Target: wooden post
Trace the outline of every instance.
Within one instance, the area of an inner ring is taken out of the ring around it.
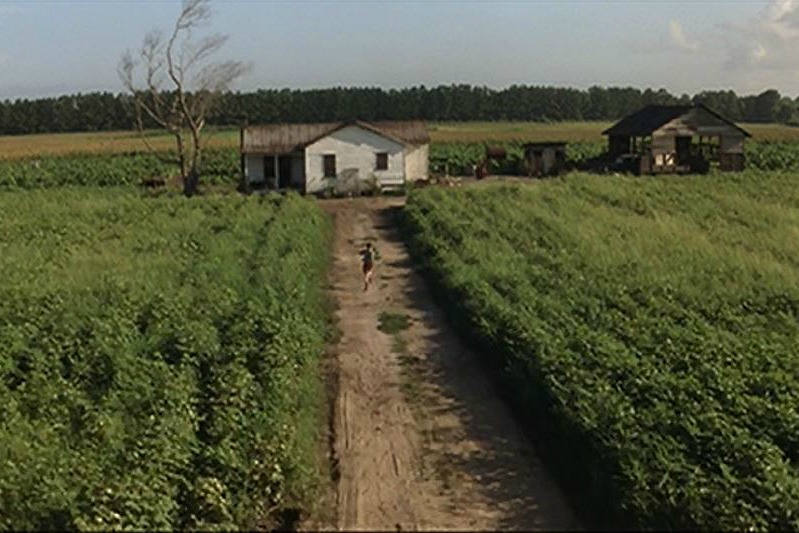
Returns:
[[[240,187],[242,191],[246,191],[249,186],[249,180],[247,174],[246,161],[246,157],[244,153],[244,130],[247,124],[246,119],[245,119],[240,130],[240,147],[240,173],[241,171],[240,180]]]

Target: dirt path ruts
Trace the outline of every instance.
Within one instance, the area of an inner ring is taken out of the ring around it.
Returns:
[[[337,490],[337,529],[394,529],[409,530],[432,529],[578,529],[578,523],[554,482],[548,477],[527,441],[479,367],[474,355],[466,349],[444,322],[442,312],[433,303],[393,225],[390,210],[402,205],[404,199],[360,199],[327,201],[322,206],[334,216],[336,229],[332,281],[341,336],[337,349],[339,384],[334,418],[335,450],[340,475]],[[369,292],[363,293],[358,250],[368,240],[375,242],[382,257],[377,265],[375,282]],[[383,311],[410,316],[411,326],[396,339],[378,330],[378,315]]]

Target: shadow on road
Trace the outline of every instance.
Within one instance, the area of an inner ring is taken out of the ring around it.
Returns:
[[[499,529],[580,529],[578,522],[566,503],[557,485],[546,471],[538,457],[533,443],[525,433],[535,430],[529,427],[522,430],[503,402],[476,354],[467,349],[446,322],[443,310],[436,306],[424,279],[417,272],[409,255],[405,259],[384,265],[398,270],[388,270],[384,277],[401,289],[404,300],[417,319],[415,326],[423,336],[419,344],[423,353],[409,353],[424,381],[435,391],[433,403],[426,398],[422,400],[424,412],[441,419],[454,418],[456,423],[435,427],[433,440],[444,444],[433,455],[438,474],[461,471],[478,482],[479,489],[487,500],[501,508],[501,521],[495,525]],[[397,222],[403,207],[393,206],[377,210],[376,227],[382,232],[381,237],[405,247]],[[448,449],[446,442],[477,442],[477,450]]]

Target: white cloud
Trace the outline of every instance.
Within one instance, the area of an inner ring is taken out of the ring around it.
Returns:
[[[757,17],[752,20],[724,27],[727,40],[727,50],[728,54],[727,67],[731,69],[742,69],[756,68],[799,72],[799,55],[796,50],[799,45],[799,0],[773,0]]]
[[[1,51],[0,52],[0,66],[3,66],[7,64],[9,60],[9,56]]]
[[[700,43],[696,40],[687,35],[681,23],[677,20],[670,20],[667,31],[655,34],[652,38],[647,40],[631,39],[625,41],[624,45],[627,50],[633,53],[656,54],[667,54],[691,52],[696,52],[701,48]]]
[[[749,58],[750,62],[756,64],[761,62],[765,60],[768,54],[767,50],[763,45],[759,43],[755,43],[752,48],[749,52]]]
[[[686,34],[680,22],[676,20],[671,20],[669,23],[669,35],[671,44],[682,50],[689,51],[699,51],[699,43],[689,38]]]

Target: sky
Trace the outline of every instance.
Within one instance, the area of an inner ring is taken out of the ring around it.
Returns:
[[[245,92],[261,88],[313,88],[337,86],[402,87],[462,83],[501,88],[514,84],[564,86],[584,89],[592,85],[664,88],[675,94],[724,89],[752,95],[772,87],[793,98],[799,95],[799,0],[211,0],[213,15],[203,33],[224,33],[230,38],[215,58],[246,61],[252,68],[234,88]],[[123,91],[115,68],[126,49],[137,50],[145,34],[156,27],[168,31],[180,10],[180,0],[0,0],[0,98],[31,98],[90,91]]]

